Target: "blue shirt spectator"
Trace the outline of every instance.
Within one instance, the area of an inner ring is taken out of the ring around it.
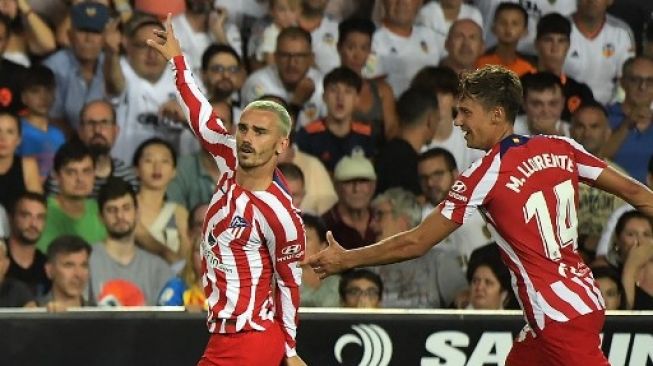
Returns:
[[[34,126],[24,118],[21,119],[22,131],[22,139],[17,151],[18,155],[23,156],[33,156],[37,161],[39,168],[39,175],[46,178],[52,167],[55,153],[66,140],[63,132],[59,129],[51,125],[44,131]]]

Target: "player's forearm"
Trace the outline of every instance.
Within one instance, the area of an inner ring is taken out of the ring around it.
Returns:
[[[622,192],[623,196],[622,198],[631,204],[634,208],[648,216],[653,218],[653,192],[647,187],[631,178],[630,187]]]
[[[424,245],[420,241],[415,229],[400,233],[380,241],[372,245],[347,251],[344,257],[346,268],[354,268],[395,263],[419,257],[425,253]]]

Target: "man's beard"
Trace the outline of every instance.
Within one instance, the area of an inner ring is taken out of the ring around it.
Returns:
[[[100,143],[92,143],[88,145],[88,149],[89,149],[91,154],[94,159],[97,159],[98,157],[105,156],[109,154],[111,149],[108,145]]]
[[[197,14],[207,13],[211,11],[213,8],[211,2],[207,1],[200,1],[186,0],[186,8],[189,12]]]
[[[20,231],[16,231],[18,242],[20,244],[26,246],[28,246],[36,244],[40,238],[41,235],[39,235],[34,239],[30,238],[25,235],[24,231]]]
[[[212,89],[212,96],[214,100],[219,101],[224,101],[229,102],[234,91],[233,83],[229,81],[223,81],[215,84]],[[220,84],[229,84],[229,87],[220,87]]]
[[[126,229],[122,230],[115,230],[108,227],[107,228],[107,232],[109,237],[115,240],[121,240],[126,238],[130,236],[134,233],[135,228],[135,224],[131,225]]]

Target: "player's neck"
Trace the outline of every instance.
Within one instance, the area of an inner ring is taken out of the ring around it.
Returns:
[[[239,186],[249,191],[264,191],[269,187],[273,179],[274,170],[276,166],[276,159],[271,159],[269,162],[263,165],[252,168],[245,168],[239,167],[236,173],[236,181]]]

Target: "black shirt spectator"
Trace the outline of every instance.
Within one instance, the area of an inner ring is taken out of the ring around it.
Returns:
[[[35,300],[28,287],[19,281],[8,278],[5,278],[0,284],[0,308],[7,307],[22,307]]]
[[[375,168],[378,178],[377,189],[377,193],[381,193],[390,188],[395,187],[401,187],[410,191],[416,195],[421,195],[421,190],[419,184],[417,170],[418,152],[405,140],[399,138],[395,138],[387,142],[375,159]]]
[[[20,281],[28,287],[34,297],[42,296],[47,293],[51,286],[51,282],[48,278],[45,272],[45,263],[48,261],[46,257],[38,248],[35,252],[33,261],[29,267],[24,268],[17,264],[13,258],[10,250],[8,253],[10,264],[7,272],[6,277]]]

